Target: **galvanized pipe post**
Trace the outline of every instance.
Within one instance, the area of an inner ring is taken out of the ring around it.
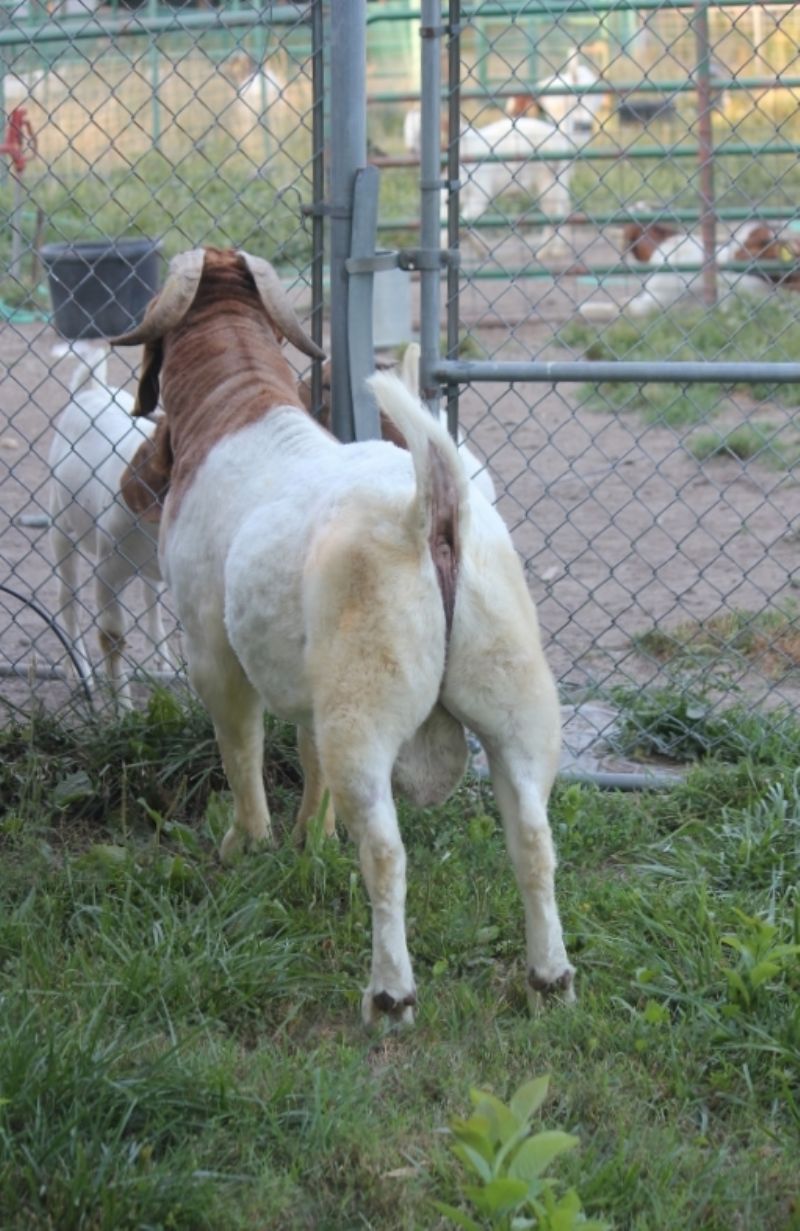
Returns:
[[[329,206],[330,228],[330,338],[332,417],[332,429],[340,440],[350,443],[355,436],[351,396],[351,384],[348,348],[348,277],[346,263],[350,254],[353,194],[356,172],[366,166],[366,0],[335,0],[330,6],[330,138],[331,164]]]
[[[440,325],[440,206],[442,186],[440,144],[441,48],[444,29],[441,23],[441,0],[423,0],[421,7],[421,82],[420,215],[420,395],[434,414],[439,412],[440,386],[432,374],[440,359],[439,331]]]
[[[324,63],[324,31],[323,0],[313,0],[311,25],[312,47],[312,189],[314,206],[321,206],[325,195],[325,126],[324,103],[325,76]],[[313,211],[311,224],[312,244],[311,290],[312,294],[311,325],[311,337],[318,347],[323,348],[324,300],[325,223],[322,211],[318,207]],[[322,392],[321,363],[315,360],[312,365],[311,390],[313,406],[316,412],[320,406]]]
[[[450,257],[447,268],[446,289],[446,353],[449,360],[458,359],[460,314],[460,271],[457,259],[460,243],[459,231],[460,118],[460,7],[460,0],[449,0],[448,80],[447,84],[448,116],[447,175],[449,183],[448,192],[447,240]],[[457,439],[458,427],[460,386],[456,383],[447,385],[447,426],[452,436]]]

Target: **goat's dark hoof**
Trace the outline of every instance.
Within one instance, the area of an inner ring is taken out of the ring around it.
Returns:
[[[532,1008],[539,1009],[542,999],[556,997],[566,1003],[573,1003],[576,999],[574,984],[575,969],[568,965],[562,973],[554,978],[550,979],[540,976],[532,967],[528,973],[529,999]]]
[[[413,992],[398,1000],[387,992],[381,992],[373,995],[373,1002],[376,1008],[380,1011],[387,1014],[398,1014],[405,1008],[412,1008],[416,1006],[416,993]]]
[[[373,1027],[382,1019],[387,1019],[391,1022],[402,1025],[412,1025],[414,1020],[414,1011],[417,1000],[415,991],[410,992],[400,999],[385,991],[373,993],[368,990],[365,994],[362,1003],[362,1014],[366,1027]]]

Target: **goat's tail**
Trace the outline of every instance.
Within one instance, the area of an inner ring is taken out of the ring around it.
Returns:
[[[69,382],[70,393],[75,394],[85,388],[96,386],[107,389],[107,369],[109,353],[109,346],[103,341],[77,340],[75,341],[55,344],[52,352],[55,357],[70,356],[76,361]]]
[[[421,545],[429,545],[437,532],[436,522],[444,523],[451,515],[457,542],[463,542],[469,524],[469,482],[456,446],[443,424],[428,412],[400,378],[392,373],[378,372],[368,382],[381,410],[390,418],[405,439],[413,461],[417,486],[416,497],[410,511],[409,524],[411,532]]]

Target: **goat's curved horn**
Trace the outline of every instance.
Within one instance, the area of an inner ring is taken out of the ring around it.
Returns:
[[[240,250],[239,254],[244,260],[254,280],[263,305],[284,336],[304,354],[315,359],[325,359],[325,352],[318,347],[305,332],[296,315],[289,301],[280,279],[272,265],[265,259],[253,256]]]
[[[109,339],[112,345],[135,345],[154,341],[160,338],[183,318],[193,302],[202,275],[205,253],[203,249],[194,249],[176,256],[171,260],[167,279],[157,298],[153,300],[140,324],[129,333]]]

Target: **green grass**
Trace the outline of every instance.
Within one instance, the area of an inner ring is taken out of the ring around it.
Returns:
[[[756,612],[732,610],[702,621],[690,620],[669,629],[658,627],[640,633],[633,640],[639,651],[663,663],[668,663],[682,671],[715,672],[720,681],[731,672],[749,667],[756,670],[764,678],[775,681],[797,676],[800,665],[800,634],[796,606],[788,605],[784,608]]]
[[[778,431],[774,425],[762,424],[756,425],[744,424],[727,431],[717,430],[697,433],[689,439],[689,449],[698,461],[707,461],[714,458],[746,460],[757,457],[771,465],[786,468],[787,462],[778,442]]]
[[[160,238],[167,257],[194,245],[238,246],[280,265],[303,269],[311,262],[311,224],[301,215],[300,206],[313,198],[308,168],[285,152],[275,155],[260,172],[246,154],[237,152],[221,142],[210,142],[206,148],[174,161],[155,150],[129,166],[121,163],[85,169],[80,175],[52,172],[32,180],[24,218],[25,243],[33,243],[36,208],[43,210],[46,221],[41,238],[44,243],[144,235]],[[10,212],[11,188],[0,186],[0,212]],[[0,238],[0,256],[7,264],[10,251],[10,234],[7,230]]]
[[[605,329],[580,322],[569,323],[560,333],[559,340],[573,352],[591,360],[660,361],[719,361],[796,362],[800,355],[800,303],[794,298],[759,300],[743,295],[713,309],[677,307],[636,323],[622,318]],[[608,410],[635,410],[648,421],[682,427],[704,421],[725,405],[724,386],[702,383],[686,385],[647,383],[639,386],[618,382],[585,385],[585,395],[591,406]],[[776,385],[766,381],[746,386],[751,398],[793,407],[800,404],[800,386]],[[794,442],[786,442],[787,460],[793,456]],[[737,391],[729,385],[726,392]]]
[[[580,163],[570,187],[575,208],[592,216],[614,212],[644,200],[665,212],[699,208],[699,188],[696,156],[671,157],[671,151],[697,146],[697,133],[691,129],[692,120],[688,117],[635,136],[611,122],[607,124],[608,138],[596,138],[591,148],[613,152],[623,147],[629,153],[656,148],[657,156],[610,160],[588,160]],[[795,138],[790,124],[776,132],[773,121],[753,114],[733,127],[715,126],[714,176],[715,204],[717,209],[755,209],[768,213],[770,208],[792,207],[800,184],[800,171],[792,154],[726,154],[726,145],[791,144]]]
[[[0,1225],[9,1231],[144,1228],[342,1228],[438,1228],[433,1201],[461,1204],[463,1176],[442,1131],[453,1117],[468,1115],[470,1085],[508,1097],[530,1076],[551,1075],[539,1126],[575,1133],[581,1146],[553,1166],[553,1177],[579,1191],[587,1215],[640,1231],[727,1231],[736,1226],[778,1231],[798,1225],[796,1147],[800,1118],[800,970],[792,947],[800,940],[796,873],[800,856],[800,785],[792,753],[800,733],[791,715],[780,722],[661,697],[629,701],[630,731],[690,731],[698,765],[673,791],[656,795],[606,794],[575,784],[556,789],[551,818],[560,856],[558,888],[568,943],[579,970],[579,1005],[550,1007],[533,1020],[526,1011],[521,911],[488,786],[470,779],[444,809],[401,812],[409,859],[408,931],[421,995],[418,1023],[411,1032],[367,1037],[357,1010],[369,962],[369,908],[350,843],[316,843],[299,855],[286,844],[223,872],[214,851],[230,813],[205,716],[158,694],[148,713],[69,727],[44,717],[12,722],[0,733],[2,884],[0,888]],[[287,835],[299,790],[290,732],[268,725],[268,784],[278,834]]]

